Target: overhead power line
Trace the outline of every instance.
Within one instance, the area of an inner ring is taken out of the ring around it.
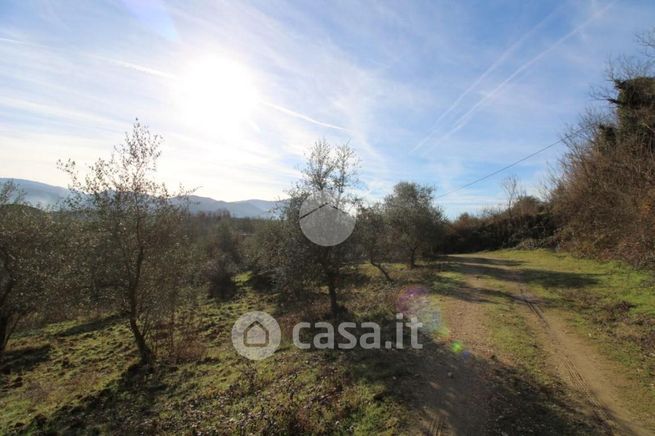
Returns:
[[[563,142],[566,138],[562,138],[526,156],[506,166],[484,176],[453,190],[437,196],[436,195],[435,199],[439,199],[460,191],[478,183],[492,177],[525,161]],[[579,134],[583,129],[580,129],[571,133],[567,134],[567,138],[568,137]]]

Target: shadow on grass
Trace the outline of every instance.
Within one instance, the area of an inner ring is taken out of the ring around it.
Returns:
[[[422,350],[409,349],[355,350],[338,352],[339,358],[354,378],[368,385],[383,387],[383,391],[375,396],[376,401],[392,400],[416,411],[420,423],[411,426],[424,434],[438,434],[446,423],[455,434],[600,434],[604,432],[603,424],[585,414],[583,405],[577,403],[567,396],[562,386],[542,383],[525,371],[504,364],[493,358],[472,355],[464,350],[452,351],[452,343],[444,342],[431,335],[421,335]],[[428,264],[417,274],[399,281],[398,285],[429,288],[430,292],[477,303],[497,303],[501,300],[515,300],[523,298],[508,291],[478,287],[472,288],[461,278],[440,274],[445,266]],[[503,267],[469,263],[470,258],[450,258],[444,269],[486,276],[508,281],[533,280],[555,286],[562,283],[583,287],[597,282],[595,278],[580,274],[555,273],[546,277],[531,273],[528,269],[525,277]],[[381,312],[367,314],[379,317],[376,321],[382,326],[382,347],[388,339],[395,343],[395,320],[392,314]],[[408,336],[403,342],[409,347],[410,341]]]
[[[593,274],[587,274],[549,271],[532,269],[520,269],[521,275],[521,279],[528,284],[537,284],[547,288],[571,288],[580,289],[595,285],[599,283],[597,275]]]
[[[273,292],[274,288],[274,280],[271,274],[251,274],[245,282],[245,284],[255,291],[265,293],[269,293]]]
[[[594,421],[582,412],[582,407],[564,394],[560,387],[541,384],[526,373],[505,365],[493,358],[485,358],[473,355],[464,350],[453,352],[447,343],[434,340],[431,336],[421,335],[422,349],[384,350],[366,350],[359,348],[353,350],[336,352],[354,379],[372,386],[382,386],[382,391],[374,396],[375,401],[393,400],[406,406],[420,422],[409,423],[411,428],[425,434],[436,434],[447,429],[456,434],[600,434],[602,423]],[[391,320],[385,320],[387,326],[395,323]],[[405,343],[407,348],[410,341],[406,338]]]
[[[572,288],[579,289],[594,285],[599,283],[597,275],[571,272],[552,271],[527,268],[509,269],[468,262],[462,258],[462,259],[455,258],[450,265],[456,270],[464,271],[481,276],[485,276],[504,281],[525,283],[528,284],[536,284],[546,288]]]
[[[0,361],[0,373],[17,373],[31,371],[36,365],[49,359],[51,348],[50,344],[45,344],[44,346],[21,348],[5,352],[2,363]]]
[[[425,290],[429,290],[430,293],[453,297],[459,299],[471,302],[482,303],[495,303],[494,298],[501,298],[509,300],[516,299],[511,293],[493,289],[472,288],[461,278],[441,274],[441,272],[448,271],[464,272],[469,273],[467,265],[450,261],[446,266],[434,265],[431,264],[425,265],[423,271],[411,276],[406,277],[398,281],[398,285],[409,287],[413,286]],[[493,271],[501,274],[505,271],[496,267]]]
[[[514,267],[522,265],[526,262],[522,261],[505,259],[494,259],[481,257],[463,256],[443,256],[441,260],[446,260],[451,262],[468,263],[480,264],[482,265],[501,266]]]
[[[100,391],[83,398],[78,404],[70,403],[63,406],[48,417],[39,414],[29,423],[15,432],[19,434],[143,434],[152,434],[157,433],[157,422],[150,419],[152,407],[156,402],[158,397],[166,390],[167,386],[161,382],[161,373],[152,371],[145,367],[134,365],[128,369],[118,381]]]
[[[588,289],[599,283],[598,275],[569,272],[550,271],[527,268],[519,268],[513,269],[471,262],[473,259],[488,260],[483,258],[457,257],[450,256],[447,268],[452,271],[483,279],[486,278],[525,286],[520,290],[528,290],[532,284],[556,291],[557,297],[536,299],[534,295],[525,295],[516,291],[502,290],[502,283],[494,288],[472,287],[462,280],[453,279],[439,275],[437,270],[429,276],[432,292],[472,302],[483,303],[495,303],[494,299],[499,299],[521,301],[527,298],[548,307],[569,307],[575,303],[575,299],[590,298],[591,294]]]
[[[69,328],[59,333],[57,336],[62,337],[74,336],[85,333],[101,330],[117,323],[123,320],[125,317],[119,314],[115,314],[102,318],[90,320],[86,322]]]
[[[326,359],[337,360],[351,379],[380,391],[373,396],[373,402],[391,401],[408,406],[422,422],[414,427],[434,434],[442,422],[447,422],[455,434],[528,434],[600,434],[600,425],[579,411],[583,408],[564,395],[558,386],[543,385],[527,374],[494,359],[451,350],[451,344],[436,340],[432,336],[422,335],[422,350],[366,350],[359,348],[348,351],[320,352]],[[164,398],[168,388],[162,381],[162,373],[149,373],[142,369],[133,368],[125,373],[122,378],[103,390],[80,399],[78,404],[65,405],[48,417],[40,416],[16,431],[29,434],[93,434],[106,433],[129,434],[154,434],[166,430],[166,423],[158,421],[154,413],[156,404]],[[493,290],[463,288],[460,280],[438,275],[430,268],[423,268],[435,292],[483,303],[498,298],[512,298],[511,294]],[[396,324],[393,315],[380,310],[375,318],[365,321],[377,321],[383,326],[382,345],[388,339],[392,339]],[[278,311],[298,311],[319,299],[327,305],[327,295],[317,292],[310,297],[278,307]],[[503,276],[508,270],[484,264],[485,271],[479,274]],[[363,277],[356,275],[352,279],[358,286],[367,283]],[[354,313],[344,312],[343,319],[355,320]],[[173,411],[172,421],[180,419],[178,411]],[[375,294],[371,300],[379,302],[381,295]],[[258,397],[257,402],[267,405]],[[461,262],[460,257],[451,263]]]

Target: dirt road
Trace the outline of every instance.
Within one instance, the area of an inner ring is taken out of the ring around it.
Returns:
[[[442,310],[445,329],[435,336],[435,347],[426,351],[423,370],[426,382],[415,392],[421,406],[415,431],[425,434],[596,434],[641,435],[655,434],[655,429],[647,429],[627,404],[623,394],[632,382],[623,376],[621,368],[598,351],[593,344],[572,328],[564,313],[546,308],[538,298],[531,294],[521,278],[520,270],[511,262],[471,256],[454,256],[449,259],[450,268],[461,274],[461,282],[447,290],[436,292],[431,296]],[[488,273],[491,267],[495,273],[492,278]]]

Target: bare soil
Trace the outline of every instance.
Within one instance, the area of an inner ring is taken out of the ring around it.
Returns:
[[[494,281],[492,286],[480,276],[486,265],[475,263],[482,261],[463,257],[454,257],[458,270],[465,275],[465,283],[453,290],[436,295],[448,332],[439,336],[437,346],[423,350],[421,378],[416,384],[414,394],[418,408],[414,433],[437,435],[460,434],[582,434],[649,435],[655,432],[646,428],[630,410],[622,393],[634,383],[622,374],[622,368],[602,354],[589,340],[573,329],[565,314],[555,309],[545,308],[535,296],[530,294],[520,276],[520,271],[509,265],[493,265],[507,275],[507,280]],[[524,319],[547,374],[554,382],[545,385],[519,369],[520,363],[495,346],[490,336],[488,309],[494,304],[511,304],[517,308],[514,313]],[[455,339],[463,346],[463,350],[452,350]]]
[[[425,406],[419,424],[420,431],[425,434],[445,435],[450,434],[474,434],[485,428],[490,417],[489,400],[492,394],[493,387],[486,375],[488,368],[482,363],[492,355],[492,348],[485,332],[480,329],[481,321],[484,317],[484,309],[477,303],[467,300],[475,295],[475,290],[467,288],[456,290],[460,297],[465,292],[467,299],[459,298],[455,295],[443,297],[440,305],[444,320],[450,331],[439,342],[443,349],[448,350],[453,346],[453,338],[457,338],[458,344],[465,344],[466,348],[458,353],[451,353],[447,351],[440,356],[431,355],[424,360],[423,372],[426,376],[430,389],[419,391]],[[442,395],[445,391],[450,395]]]

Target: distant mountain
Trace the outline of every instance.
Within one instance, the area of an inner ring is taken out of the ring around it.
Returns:
[[[217,200],[211,198],[192,195],[189,198],[189,210],[193,213],[206,213],[229,212],[231,216],[238,218],[268,218],[274,216],[274,209],[281,203],[278,201],[272,201],[255,199],[239,201],[229,202]],[[24,194],[24,200],[35,207],[44,208],[56,207],[62,205],[65,199],[70,195],[70,191],[65,188],[46,184],[29,180],[21,179],[0,178],[0,184],[12,180]]]
[[[268,218],[273,216],[275,208],[279,205],[279,201],[257,200],[258,199],[229,202],[193,195],[189,195],[189,209],[191,213],[199,213],[203,212],[207,213],[227,211],[232,217],[239,218]]]
[[[4,183],[8,181],[13,181],[15,184],[24,195],[24,200],[33,206],[43,208],[54,207],[60,204],[69,196],[70,192],[68,189],[61,187],[54,186],[43,183],[22,179],[18,179],[0,178],[0,183]]]

